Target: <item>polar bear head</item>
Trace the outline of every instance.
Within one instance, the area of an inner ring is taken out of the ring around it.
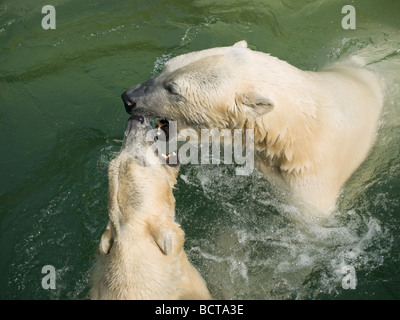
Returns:
[[[159,117],[176,121],[180,127],[207,128],[244,128],[247,122],[265,114],[272,110],[274,105],[273,99],[258,89],[264,87],[257,79],[264,77],[256,75],[261,72],[257,67],[257,52],[248,49],[246,41],[241,41],[229,47],[219,47],[181,55],[169,60],[160,75],[145,82],[134,86],[124,92],[122,96],[126,111],[130,114],[148,117]]]
[[[177,150],[170,150],[169,154],[166,156],[167,145],[169,141],[169,126],[167,122],[157,120],[156,124],[152,124],[150,120],[141,116],[131,116],[126,123],[126,128],[124,132],[124,137],[120,153],[120,157],[132,162],[141,167],[151,167],[155,170],[161,168],[165,171],[170,171],[176,173],[177,170],[170,170],[170,168],[179,169],[179,164]]]

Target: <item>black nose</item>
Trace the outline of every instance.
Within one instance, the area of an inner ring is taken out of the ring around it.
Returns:
[[[131,114],[132,110],[136,107],[136,102],[132,101],[125,92],[121,95],[121,96],[124,103],[125,109],[128,114]]]
[[[129,118],[130,121],[135,121],[133,120],[139,121],[142,125],[144,122],[144,117],[142,116],[136,115],[134,115]]]

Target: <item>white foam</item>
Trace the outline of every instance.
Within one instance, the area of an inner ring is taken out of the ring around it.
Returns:
[[[209,236],[200,240],[188,239],[188,247],[194,245],[195,249],[190,251],[189,255],[196,259],[202,260],[201,271],[209,283],[214,283],[214,297],[222,298],[304,298],[321,294],[336,294],[341,291],[342,270],[343,266],[353,266],[356,272],[372,270],[383,264],[382,256],[390,250],[391,244],[390,236],[380,220],[372,214],[370,208],[374,203],[388,201],[381,195],[366,201],[359,207],[337,212],[331,219],[320,221],[304,217],[300,219],[301,211],[296,206],[286,204],[285,200],[278,197],[279,193],[270,192],[268,182],[259,178],[258,173],[245,177],[238,178],[228,168],[219,166],[193,166],[186,169],[184,180],[190,181],[191,184],[201,186],[205,197],[215,202],[217,207],[223,210],[216,212],[217,221],[209,225]],[[247,202],[238,197],[244,192],[249,195]]]

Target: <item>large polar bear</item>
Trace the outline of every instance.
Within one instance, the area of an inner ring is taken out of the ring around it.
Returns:
[[[168,61],[161,75],[126,90],[122,95],[127,113],[152,117],[163,117],[169,120],[176,120],[181,127],[210,128],[254,129],[256,162],[260,170],[275,181],[282,182],[295,197],[315,214],[328,214],[334,208],[340,188],[365,159],[373,142],[383,102],[383,95],[380,81],[375,74],[362,68],[339,63],[318,72],[303,71],[283,61],[264,53],[250,50],[244,40],[230,47],[219,47],[177,56]]]
[[[152,151],[146,139],[146,134],[152,129],[147,119],[131,117],[128,121],[121,153],[109,164],[109,222],[100,242],[98,258],[94,267],[92,278],[93,283],[90,295],[92,299],[210,299],[210,295],[205,283],[199,272],[191,265],[183,249],[184,239],[184,233],[178,224],[174,221],[175,211],[175,199],[172,192],[179,169],[162,163],[157,156],[146,151]]]

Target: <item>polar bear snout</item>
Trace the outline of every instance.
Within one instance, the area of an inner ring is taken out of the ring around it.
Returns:
[[[144,117],[138,115],[134,115],[127,121],[139,121],[142,125],[144,122]]]
[[[154,121],[139,115],[133,115],[127,120],[121,152],[123,152],[134,159],[140,166],[160,165],[165,164],[171,167],[178,168],[180,163],[177,150],[169,150],[167,151],[165,145],[169,140],[169,124],[167,120],[155,120],[157,128],[155,130],[150,122]],[[160,147],[164,144],[164,148]]]
[[[149,120],[141,116],[135,115],[129,118],[127,122],[124,134],[124,138],[122,146],[122,150],[132,155],[136,160],[143,159],[145,153],[147,149],[151,144],[149,141],[146,141],[146,136],[148,132],[152,130]]]
[[[128,114],[131,114],[133,109],[136,107],[136,102],[132,101],[130,97],[128,96],[127,92],[124,92],[121,96],[122,99],[124,103],[125,109]]]
[[[148,131],[152,129],[148,119],[145,119],[144,117],[137,115],[132,115],[128,120],[126,124],[126,126],[124,134],[125,138],[129,136],[131,134],[137,135],[139,134],[143,135],[144,134]],[[140,139],[141,137],[140,138],[136,138],[136,139]]]
[[[146,86],[147,81],[146,83],[142,83],[134,86],[125,91],[121,96],[124,103],[126,112],[129,114],[133,114],[138,104],[138,101],[140,98],[145,92]]]
[[[121,96],[127,113],[133,115],[142,112],[146,113],[149,110],[141,110],[143,109],[148,109],[143,107],[146,105],[147,95],[153,95],[156,88],[154,79],[149,79],[148,81],[138,84],[130,88],[124,92]]]

